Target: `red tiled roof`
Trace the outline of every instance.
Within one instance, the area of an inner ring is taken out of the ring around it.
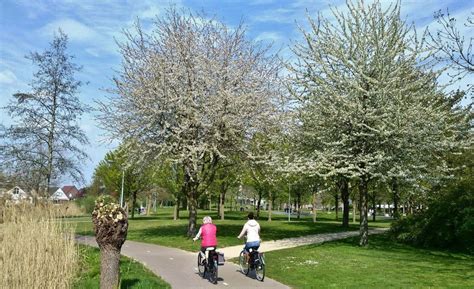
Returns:
[[[80,197],[80,193],[78,189],[74,186],[73,185],[71,186],[64,186],[63,185],[62,190],[66,195],[69,198],[70,195],[71,197],[74,198]]]

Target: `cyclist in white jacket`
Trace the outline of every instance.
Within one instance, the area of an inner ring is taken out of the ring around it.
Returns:
[[[260,226],[256,220],[254,220],[254,215],[251,211],[248,215],[248,221],[247,221],[238,237],[239,239],[246,235],[246,243],[244,249],[247,253],[250,248],[254,248],[258,250],[260,243],[261,240],[259,234],[260,230]]]

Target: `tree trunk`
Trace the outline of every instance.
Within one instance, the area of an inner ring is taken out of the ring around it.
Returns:
[[[353,209],[353,223],[356,223],[356,204],[355,200],[352,201]]]
[[[273,196],[271,188],[269,191],[269,195],[268,200],[269,200],[268,205],[268,221],[272,221],[272,218]]]
[[[257,209],[256,218],[259,219],[260,214],[260,210],[262,195],[262,191],[260,190],[259,189],[258,194]]]
[[[118,249],[114,246],[110,244],[105,245],[101,246],[100,251],[101,260],[100,269],[100,289],[115,289],[119,288],[120,272],[120,249]]]
[[[341,196],[343,203],[343,214],[342,227],[348,228],[349,226],[349,190],[348,181],[345,179],[343,179],[341,185]]]
[[[148,196],[147,194],[147,202],[146,207],[147,205],[146,211],[146,215],[149,216],[151,212],[151,201],[152,197],[150,193]]]
[[[365,178],[361,178],[359,186],[360,198],[360,204],[361,204],[360,208],[361,212],[360,217],[360,246],[366,246],[368,243],[368,190],[367,181]]]
[[[317,214],[316,210],[317,200],[317,190],[318,189],[314,188],[313,193],[313,197],[312,208],[313,218],[313,222],[314,224],[317,220]]]
[[[187,237],[191,237],[195,236],[197,230],[196,230],[197,210],[197,201],[194,195],[194,192],[192,192],[190,197],[188,199],[189,215],[188,226]]]
[[[298,193],[297,196],[297,208],[296,206],[297,212],[297,217],[298,221],[300,219],[301,209],[301,193]]]
[[[372,218],[375,223],[376,219],[376,196],[375,191],[372,196],[372,207],[373,213]]]
[[[336,221],[339,220],[338,217],[338,210],[339,196],[337,193],[335,196],[335,207]]]
[[[399,201],[399,186],[398,181],[396,178],[392,178],[391,186],[392,192],[393,201],[394,205],[393,212],[393,218],[395,219],[399,219],[400,216],[399,215],[398,205]]]
[[[225,187],[224,190],[221,190],[220,199],[219,198],[219,203],[220,219],[223,220],[225,219],[225,212],[224,214],[225,205],[224,207],[225,201]]]
[[[132,209],[131,218],[133,219],[134,217],[136,202],[137,191],[133,191],[132,194]]]
[[[173,215],[173,220],[178,220],[179,218],[179,214],[180,200],[179,196],[177,197],[175,197],[175,203]]]

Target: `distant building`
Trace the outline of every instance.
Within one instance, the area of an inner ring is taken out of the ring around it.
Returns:
[[[74,200],[83,196],[83,192],[79,191],[76,187],[72,185],[73,186],[64,186],[61,188],[56,189],[52,195],[51,195],[50,199],[57,202]]]
[[[23,201],[33,202],[32,201],[33,199],[30,194],[25,191],[18,186],[16,186],[11,189],[7,191],[0,192],[0,196],[2,197],[6,197],[10,199],[16,203]]]

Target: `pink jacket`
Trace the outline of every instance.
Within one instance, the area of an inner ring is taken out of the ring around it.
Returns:
[[[216,235],[217,229],[215,225],[213,224],[205,224],[200,227],[198,234],[197,233],[196,238],[199,238],[202,234],[202,238],[201,245],[202,247],[206,247],[217,246],[217,240]]]

